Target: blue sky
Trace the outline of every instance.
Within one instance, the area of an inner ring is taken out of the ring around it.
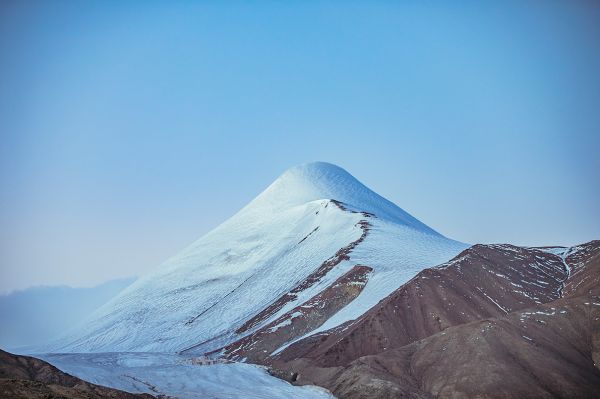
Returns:
[[[459,2],[236,2],[37,2],[5,1],[0,6],[0,266],[0,292],[42,284],[93,285],[109,279],[144,273],[236,212],[289,166],[317,159],[338,164],[369,186],[441,233],[464,242],[507,242],[526,245],[572,244],[600,238],[600,156],[600,2]]]

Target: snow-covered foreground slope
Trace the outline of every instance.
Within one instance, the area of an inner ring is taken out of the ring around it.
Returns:
[[[183,399],[237,399],[241,398],[256,399],[279,399],[283,398],[304,399],[325,399],[334,398],[324,389],[312,386],[297,387],[270,375],[262,368],[254,365],[238,363],[203,365],[197,364],[192,357],[172,354],[150,353],[108,353],[82,354],[73,353],[36,355],[63,371],[89,382],[135,393],[148,393],[156,396],[161,395]]]
[[[360,294],[335,312],[318,330],[330,328],[361,315],[422,269],[444,262],[465,249],[467,245],[445,238],[404,211],[370,190],[341,168],[327,163],[310,163],[288,170],[254,200],[234,216],[149,274],[143,277],[97,311],[81,326],[48,349],[52,351],[87,352],[144,352],[189,351],[200,353],[218,349],[262,328],[326,289],[356,265],[365,265],[372,269]]]

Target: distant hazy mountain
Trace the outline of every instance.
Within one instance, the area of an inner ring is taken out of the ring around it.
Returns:
[[[117,294],[133,282],[136,278],[131,278],[114,280],[91,288],[74,288],[65,286],[43,287],[36,287],[0,296],[0,319],[2,326],[0,330],[0,346],[4,348],[13,349],[26,346],[44,344],[80,322],[85,317]]]

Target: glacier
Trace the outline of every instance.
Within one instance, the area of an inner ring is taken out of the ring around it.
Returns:
[[[265,369],[259,366],[242,363],[226,363],[205,365],[197,364],[194,357],[163,353],[70,353],[68,354],[43,354],[38,356],[63,371],[95,384],[106,386],[134,393],[147,393],[161,398],[202,399],[208,398],[223,399],[278,399],[282,398],[303,399],[331,399],[335,398],[325,389],[310,385],[299,387],[269,375]]]

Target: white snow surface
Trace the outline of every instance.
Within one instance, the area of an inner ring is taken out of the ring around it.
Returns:
[[[255,365],[242,363],[215,364],[207,365],[194,364],[193,357],[162,353],[73,353],[69,354],[53,354],[35,355],[63,371],[89,382],[134,393],[148,393],[156,396],[161,395],[181,399],[237,399],[241,398],[256,399],[278,399],[282,398],[305,399],[333,399],[334,397],[325,389],[313,386],[294,386],[269,374],[261,367]]]
[[[409,214],[391,202],[372,191],[343,169],[335,165],[323,162],[314,162],[293,167],[285,172],[262,193],[251,202],[243,211],[255,211],[265,214],[303,204],[320,199],[334,199],[353,206],[356,210],[374,213],[381,219],[385,219],[400,224],[406,225],[433,235],[440,235],[438,233]]]
[[[46,352],[174,352],[191,348],[196,354],[217,349],[240,338],[235,330],[302,281],[341,248],[358,239],[363,232],[356,222],[367,219],[372,226],[365,240],[354,249],[348,261],[344,261],[332,269],[319,283],[300,293],[299,297],[255,328],[260,327],[313,297],[354,266],[360,264],[372,267],[373,273],[359,296],[312,333],[333,327],[358,317],[421,270],[448,261],[469,245],[448,239],[425,225],[395,205],[370,190],[344,170],[334,165],[319,162],[297,166],[287,171],[241,211],[151,272],[137,281],[108,303],[96,311],[81,325],[50,346],[42,349]],[[364,211],[374,214],[372,218],[338,208],[330,199],[341,201],[349,210]]]

